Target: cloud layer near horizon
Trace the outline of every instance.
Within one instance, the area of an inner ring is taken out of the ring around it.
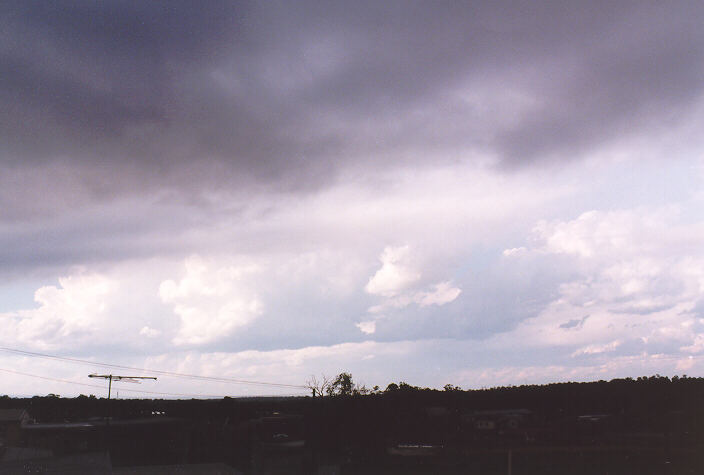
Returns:
[[[300,383],[310,374],[354,369],[370,385],[401,379],[420,385],[462,384],[472,386],[611,376],[702,371],[704,278],[702,184],[704,63],[703,8],[694,2],[587,5],[582,3],[324,2],[210,2],[196,10],[188,2],[48,3],[5,2],[0,8],[0,313],[2,345],[170,369],[237,374]]]

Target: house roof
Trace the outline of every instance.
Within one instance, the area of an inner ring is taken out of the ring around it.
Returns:
[[[500,416],[523,415],[531,415],[532,411],[525,409],[504,409],[500,410],[486,410],[474,411],[472,415],[479,416]]]
[[[41,458],[30,460],[17,460],[0,463],[0,475],[9,475],[29,473],[62,474],[70,474],[74,475],[85,474],[95,475],[102,474],[108,475],[113,473],[110,458],[108,452],[90,452],[74,454],[58,457]]]
[[[120,474],[139,475],[175,474],[186,475],[192,474],[205,475],[240,475],[243,473],[223,463],[207,463],[203,464],[188,464],[161,466],[137,466],[113,468],[111,473],[114,475]]]
[[[0,409],[0,422],[11,422],[20,421],[28,415],[25,409]]]
[[[11,462],[25,460],[34,460],[39,459],[50,458],[54,455],[52,450],[32,447],[11,447],[6,447],[0,459],[1,462]]]

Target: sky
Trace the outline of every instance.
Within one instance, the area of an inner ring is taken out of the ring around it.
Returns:
[[[105,385],[86,375],[131,371],[99,364],[290,385],[274,386],[160,376],[139,386],[117,382],[120,397],[151,397],[140,391],[195,395],[307,394],[307,379],[349,371],[359,385],[386,387],[391,381],[438,389],[449,383],[465,388],[607,379],[657,374],[704,376],[704,8],[701,2],[552,2],[282,1],[278,2],[86,1],[27,2],[9,0],[0,7],[0,395],[105,394]],[[80,360],[46,358],[9,349]]]

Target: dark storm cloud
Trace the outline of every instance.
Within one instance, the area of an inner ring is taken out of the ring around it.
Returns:
[[[462,157],[466,151],[482,152],[510,166],[573,158],[616,138],[676,124],[703,91],[704,39],[701,31],[702,9],[697,3],[547,2],[456,2],[259,2],[76,2],[2,2],[0,14],[0,153],[7,172],[40,175],[46,163],[73,177],[73,185],[95,196],[162,187],[199,189],[233,184],[290,190],[317,188],[334,180],[337,171],[350,167],[395,166],[419,160]]]

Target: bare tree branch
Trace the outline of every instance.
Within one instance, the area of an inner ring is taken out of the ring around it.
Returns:
[[[313,397],[319,396],[321,397],[330,392],[330,388],[332,383],[330,378],[322,374],[319,380],[315,375],[311,375],[311,376],[305,383],[306,388],[310,389],[313,393]]]

